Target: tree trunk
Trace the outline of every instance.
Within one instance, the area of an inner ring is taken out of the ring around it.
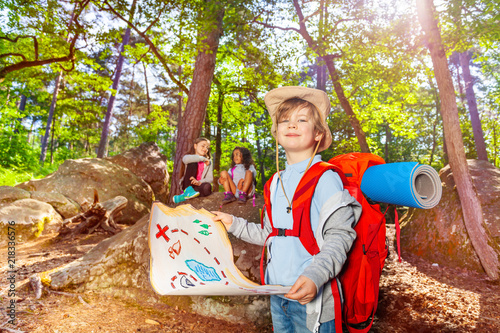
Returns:
[[[147,105],[147,113],[148,117],[151,112],[150,98],[148,82],[147,73],[147,68],[144,62],[143,61],[143,66],[145,83],[146,87]]]
[[[493,139],[494,155],[493,159],[495,167],[499,167],[498,158],[497,160],[498,155],[497,144],[497,126],[499,118],[497,114],[496,119],[496,120],[497,121],[493,122]]]
[[[339,74],[335,67],[333,59],[333,55],[326,54],[318,47],[317,42],[314,41],[307,31],[305,24],[305,19],[299,4],[297,0],[293,0],[294,5],[299,19],[299,32],[306,41],[309,47],[317,53],[325,62],[331,77],[334,87],[335,92],[340,102],[341,106],[348,116],[350,123],[354,130],[362,153],[369,153],[370,150],[366,140],[366,136],[345,94],[341,84]]]
[[[55,126],[55,118],[52,123],[52,128],[51,141],[50,148],[51,146],[50,153],[50,165],[53,165],[54,159],[54,146]]]
[[[43,166],[46,156],[48,143],[48,139],[50,135],[50,131],[52,124],[55,108],[57,101],[57,97],[60,83],[62,75],[62,72],[59,72],[56,80],[51,105],[49,111],[45,133],[42,139],[40,159],[39,160],[41,165]]]
[[[24,114],[26,104],[27,100],[27,97],[23,94],[22,96],[21,94],[21,99],[19,103],[18,109],[20,110],[20,114]],[[10,95],[10,88],[6,99],[6,106],[9,101]],[[18,127],[16,126],[15,125],[14,132],[14,133],[18,133],[19,131]],[[20,125],[23,119],[23,118],[18,118],[18,121]],[[29,141],[30,133],[28,133],[28,143]]]
[[[326,82],[327,78],[326,71],[326,66],[321,64],[322,60],[320,56],[316,59],[317,69],[317,84],[316,89],[318,89],[326,92]],[[318,40],[322,40],[324,35],[324,26],[325,18],[324,11],[325,13],[324,6],[324,0],[319,0],[320,9],[319,7],[319,13]]]
[[[200,49],[196,59],[193,77],[184,114],[180,120],[177,135],[176,151],[175,155],[171,186],[170,198],[179,193],[180,189],[179,183],[182,158],[193,144],[194,140],[200,135],[205,116],[213,78],[219,41],[222,31],[222,23],[224,15],[224,9],[220,3],[213,1],[208,1],[207,5],[208,9],[207,18],[206,22],[212,22],[212,31],[201,31],[203,49]],[[211,12],[209,7],[215,7]]]
[[[326,66],[322,65],[322,66],[319,65],[320,59],[318,59],[317,64],[317,82],[316,89],[322,90],[326,92],[326,83],[327,77],[326,70]]]
[[[25,109],[26,104],[27,100],[27,98],[24,94],[22,95],[21,96],[21,100],[19,105],[19,109],[20,111],[24,111]]]
[[[220,174],[220,165],[222,150],[221,146],[222,140],[222,118],[223,110],[224,94],[219,92],[219,96],[217,108],[217,116],[216,139],[216,147],[214,163],[214,172],[216,172],[218,176],[214,178],[214,192],[219,192],[219,185],[218,181]]]
[[[459,90],[459,94],[461,102],[464,106],[465,107],[464,93],[461,81],[460,69],[460,65],[459,63],[455,63],[457,72],[457,83]]]
[[[32,119],[29,131],[28,132],[27,139],[27,143],[30,144],[31,142],[31,140],[32,137],[34,124],[35,121],[33,116]],[[33,137],[36,137],[36,135],[33,135]],[[32,141],[34,142],[35,140],[34,138]]]
[[[499,279],[500,265],[498,257],[500,252],[496,243],[487,229],[483,219],[482,208],[476,191],[473,185],[471,176],[468,169],[465,154],[453,84],[437,23],[437,14],[432,0],[417,0],[417,8],[419,20],[425,33],[432,60],[439,91],[445,136],[450,164],[462,207],[464,223],[473,246],[480,259],[482,265],[489,277],[493,279]]]
[[[131,29],[129,26],[126,30],[124,35],[116,70],[115,77],[113,82],[112,89],[115,90],[115,93],[111,95],[108,101],[108,105],[102,130],[101,137],[98,149],[97,156],[98,158],[102,158],[106,156],[108,139],[109,128],[114,106],[114,103],[119,90],[119,83],[121,75],[124,59],[124,55],[123,55],[125,47],[128,44],[130,36]]]
[[[178,101],[177,120],[177,134],[180,132],[182,132],[181,124],[182,116],[182,110],[183,102],[182,91],[183,90],[179,89],[178,97]],[[178,72],[179,80],[180,82],[181,78],[182,70],[182,66],[179,66]]]
[[[488,157],[485,144],[483,132],[481,125],[481,121],[478,112],[476,99],[473,87],[474,84],[473,79],[470,73],[470,68],[469,66],[471,58],[469,52],[464,52],[459,54],[460,64],[462,69],[465,86],[467,103],[469,110],[474,137],[477,154],[478,159],[488,161]]]

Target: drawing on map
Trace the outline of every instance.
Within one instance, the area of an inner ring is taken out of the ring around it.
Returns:
[[[151,257],[150,262],[150,281],[155,291],[162,295],[232,295],[283,294],[287,293],[291,286],[259,285],[246,278],[234,264],[232,247],[225,229],[222,223],[212,221],[213,214],[204,209],[196,209],[190,205],[184,205],[172,208],[155,201],[152,207],[150,217],[148,233]]]

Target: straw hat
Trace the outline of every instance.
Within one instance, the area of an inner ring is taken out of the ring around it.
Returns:
[[[311,88],[296,86],[286,86],[278,88],[272,90],[265,95],[264,100],[269,113],[273,122],[271,130],[273,136],[275,136],[276,130],[276,112],[281,103],[292,98],[300,98],[314,105],[320,113],[320,119],[325,130],[325,134],[317,151],[320,152],[328,148],[332,142],[332,137],[328,125],[326,124],[326,120],[331,108],[330,101],[326,93],[321,90]]]

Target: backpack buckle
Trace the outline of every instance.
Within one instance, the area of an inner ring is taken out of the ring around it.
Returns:
[[[277,228],[277,236],[285,236],[286,238],[286,230],[288,229]]]

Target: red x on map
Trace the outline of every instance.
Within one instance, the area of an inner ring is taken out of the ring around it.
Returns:
[[[157,227],[159,231],[156,235],[156,237],[157,239],[163,236],[166,241],[169,242],[170,239],[169,238],[165,233],[169,228],[170,227],[166,226],[162,229],[162,227],[158,224],[157,223]]]

